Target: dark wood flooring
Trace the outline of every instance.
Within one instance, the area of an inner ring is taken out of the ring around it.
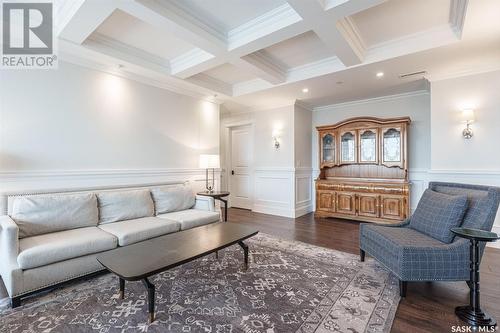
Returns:
[[[454,315],[454,308],[458,305],[468,304],[468,288],[465,282],[446,282],[418,283],[408,283],[407,297],[401,300],[391,332],[411,333],[424,332],[451,332],[452,325],[465,325]],[[358,242],[359,223],[340,219],[315,219],[312,213],[295,219],[256,213],[245,210],[230,208],[228,214],[230,222],[257,226],[261,232],[292,240],[296,240],[312,244],[355,254],[359,254]],[[491,315],[500,321],[500,249],[487,248],[481,264],[481,304]]]

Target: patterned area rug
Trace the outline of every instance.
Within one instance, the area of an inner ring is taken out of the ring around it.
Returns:
[[[290,332],[389,332],[399,301],[397,279],[370,258],[364,263],[359,262],[358,256],[297,242],[278,239],[264,234],[260,234],[246,241],[250,248],[250,266],[247,272],[243,270],[243,252],[237,244],[219,253],[219,260],[213,254],[153,277],[150,281],[156,285],[156,321],[148,325],[146,293],[142,283],[127,282],[124,301],[118,298],[118,279],[110,274],[87,280],[26,301],[21,308],[0,310],[0,332],[184,332],[225,333],[234,332],[257,333]]]

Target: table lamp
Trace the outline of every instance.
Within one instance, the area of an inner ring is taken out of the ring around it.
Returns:
[[[220,168],[220,164],[219,155],[213,154],[201,154],[199,158],[199,168],[205,169],[206,171],[206,189],[208,193],[212,193],[214,189],[215,181],[215,170],[216,168]],[[213,179],[209,180],[209,169],[211,169],[212,173],[212,178]]]

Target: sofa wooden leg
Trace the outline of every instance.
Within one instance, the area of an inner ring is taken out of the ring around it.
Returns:
[[[19,297],[14,297],[10,299],[11,303],[11,307],[14,308],[16,308],[20,306],[21,304],[21,298]]]
[[[401,280],[399,281],[400,297],[404,298],[406,297],[407,287],[407,281],[403,281]]]
[[[365,251],[361,249],[360,250],[360,261],[363,262],[365,261]]]

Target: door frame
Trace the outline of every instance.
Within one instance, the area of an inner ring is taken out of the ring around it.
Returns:
[[[230,191],[231,187],[231,176],[232,156],[232,139],[231,134],[232,130],[242,127],[248,126],[250,139],[249,140],[249,147],[251,164],[248,171],[249,172],[250,194],[250,208],[253,212],[255,187],[254,180],[254,120],[244,120],[240,121],[232,122],[225,124],[225,152],[224,156],[225,164],[225,168],[223,171],[226,178],[227,190]],[[228,198],[228,207],[232,207],[231,194]]]

